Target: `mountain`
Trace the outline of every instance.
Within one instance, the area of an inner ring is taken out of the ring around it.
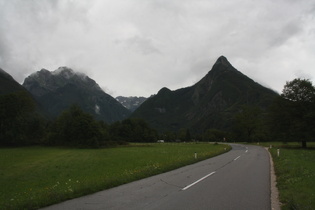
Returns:
[[[165,87],[163,88],[154,96],[145,101],[131,116],[133,118],[143,118],[153,127],[160,131],[177,131],[182,128],[188,128],[198,133],[210,128],[214,128],[226,130],[228,129],[235,114],[240,111],[240,108],[244,105],[257,106],[266,109],[277,95],[274,91],[264,87],[254,81],[234,68],[224,56],[220,56],[208,74],[193,86],[172,91]]]
[[[118,102],[119,102],[125,107],[132,112],[136,110],[147,98],[143,97],[129,97],[119,96],[115,98]]]
[[[15,106],[19,106],[18,103],[22,103],[26,102],[32,104],[36,110],[36,111],[40,112],[41,110],[39,105],[32,95],[20,84],[14,80],[14,78],[9,74],[7,72],[0,68],[0,96],[3,96],[2,100],[8,100],[8,98],[6,99],[4,98],[9,97],[11,101],[12,100],[18,99],[19,101],[12,102]],[[13,108],[11,104],[11,108]]]
[[[13,77],[9,74],[0,68],[0,94],[5,94],[17,92],[24,91],[22,92],[27,92],[25,88],[13,79]]]
[[[64,110],[75,104],[81,107],[84,111],[93,115],[96,119],[106,121],[104,122],[110,123],[124,119],[131,113],[112,97],[104,92],[95,81],[84,74],[76,72],[69,68],[65,67],[61,67],[52,72],[44,69],[32,74],[24,80],[23,85],[39,102],[46,111],[51,117],[56,117]]]

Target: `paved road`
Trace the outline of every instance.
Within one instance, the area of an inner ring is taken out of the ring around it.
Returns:
[[[246,210],[271,209],[270,194],[270,174],[269,157],[267,151],[263,148],[255,146],[232,144],[233,149],[229,152],[213,158],[169,172],[127,184],[114,188],[51,206],[45,209],[57,210],[62,209],[120,209],[135,209],[162,210],[219,209],[242,209]]]

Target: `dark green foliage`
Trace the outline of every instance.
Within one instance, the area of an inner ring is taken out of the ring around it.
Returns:
[[[286,141],[301,141],[303,147],[306,147],[306,142],[309,141],[314,140],[315,132],[314,126],[315,116],[315,88],[309,80],[298,79],[294,79],[293,81],[287,82],[280,97],[276,99],[272,106],[270,110],[270,117],[272,125],[275,125],[271,129],[272,133],[279,139],[286,139]]]
[[[175,142],[173,141],[177,140],[177,134],[175,132],[169,131],[167,131],[165,132],[160,135],[160,139],[163,140],[167,141],[168,142]]]
[[[191,138],[190,130],[188,129],[183,128],[179,130],[178,135],[178,140],[185,141],[192,141],[192,136]]]
[[[5,146],[10,146],[25,145],[32,144],[40,142],[44,129],[43,125],[45,124],[43,119],[35,112],[35,104],[33,100],[30,96],[26,91],[17,92],[4,95],[0,95],[0,145]]]
[[[69,109],[62,113],[52,124],[46,142],[50,145],[58,145],[76,147],[90,147],[95,148],[102,147],[106,147],[118,144],[122,144],[124,142],[151,142],[156,141],[157,137],[156,131],[150,128],[143,120],[137,119],[127,119],[121,122],[118,122],[108,125],[102,121],[98,122],[92,116],[85,112],[79,107],[74,105]]]
[[[7,73],[0,68],[0,146],[15,146],[35,144],[41,143],[41,141],[45,131],[46,122],[43,118],[39,113],[40,109],[38,105],[30,93],[28,93],[26,89],[18,83]]]
[[[202,141],[217,142],[227,141],[227,133],[223,131],[216,129],[209,129],[205,131],[202,136]]]
[[[286,84],[281,95],[282,98],[295,102],[297,102],[305,104],[310,103],[314,103],[315,101],[315,88],[312,84],[311,81],[303,79],[298,78],[291,81],[286,83]]]
[[[154,129],[150,128],[146,122],[144,120],[140,119],[126,119],[121,122],[117,122],[111,125],[110,128],[111,139],[118,141],[133,142],[153,142],[157,140],[157,133]]]
[[[234,122],[234,133],[236,140],[241,140],[249,142],[255,141],[253,140],[259,141],[258,136],[259,132],[259,128],[260,130],[262,126],[262,111],[259,107],[251,106],[243,106],[241,110],[235,115]]]
[[[82,109],[75,105],[70,107],[70,109],[63,112],[54,122],[51,127],[51,130],[48,137],[48,143],[51,145],[77,146],[82,147],[99,147],[104,140],[105,142],[107,136],[104,128],[104,124],[101,124],[94,120],[92,116],[82,111]]]

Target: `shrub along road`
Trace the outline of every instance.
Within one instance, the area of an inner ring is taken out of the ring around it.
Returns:
[[[151,209],[244,209],[271,209],[270,194],[270,169],[268,153],[263,147],[232,144],[232,150],[222,155],[165,173],[141,180],[79,198],[68,201],[45,208],[46,209]]]

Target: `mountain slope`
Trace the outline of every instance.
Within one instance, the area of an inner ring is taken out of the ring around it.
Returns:
[[[26,88],[25,89],[22,85],[15,81],[13,77],[5,71],[0,68],[0,95],[5,97],[6,96],[11,95],[12,98],[16,97],[22,100],[22,99],[29,102],[37,110],[35,111],[41,112],[40,106],[39,105],[32,95],[32,94],[29,93]],[[16,107],[18,102],[16,102],[15,105]]]
[[[0,68],[0,94],[5,94],[17,92],[22,91],[26,91],[26,89],[24,87],[14,80],[12,76]]]
[[[143,97],[129,97],[119,96],[115,98],[118,102],[119,102],[125,107],[132,112],[138,108],[147,98]]]
[[[266,108],[277,94],[273,91],[262,86],[235,69],[223,55],[216,62],[206,76],[193,86],[172,91],[166,88],[162,88],[155,96],[150,98],[141,105],[131,116],[135,118],[142,118],[149,122],[152,126],[161,131],[171,130],[176,131],[182,128],[189,128],[197,132],[201,132],[207,129],[211,128],[228,129],[232,118],[239,111],[241,106],[246,104]]]
[[[66,67],[60,67],[55,71],[51,72],[45,69],[43,69],[31,75],[25,79],[23,85],[40,103],[51,117],[55,117],[61,113],[64,110],[75,104],[81,107],[86,112],[91,114],[98,119],[110,123],[124,119],[131,113],[112,97],[104,92],[95,81],[84,74],[75,72],[71,69]]]

